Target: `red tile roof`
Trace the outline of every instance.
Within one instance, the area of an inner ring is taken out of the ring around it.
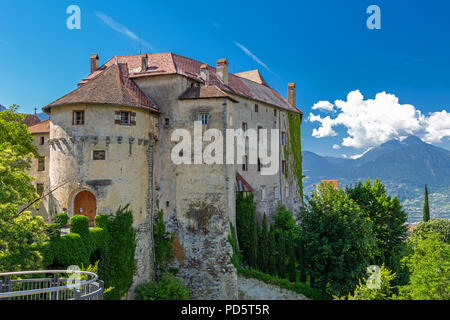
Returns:
[[[27,125],[29,127],[34,125],[40,122],[40,119],[34,114],[26,114],[26,115],[25,119],[23,123]]]
[[[106,104],[143,108],[158,112],[156,105],[152,102],[150,98],[146,96],[133,80],[128,77],[129,67],[124,63],[119,62],[108,66],[101,72],[95,73],[95,76],[88,82],[62,97],[43,108],[44,112],[48,113],[51,107],[70,104]]]
[[[236,192],[253,192],[253,189],[247,181],[237,172],[236,171],[236,175],[235,188]]]
[[[80,80],[79,85],[84,85],[96,77],[109,67],[115,63],[124,64],[128,67],[129,77],[131,79],[156,75],[179,74],[197,81],[203,84],[203,80],[200,76],[200,68],[204,63],[172,53],[155,53],[153,54],[147,54],[148,62],[148,66],[146,71],[142,72],[141,65],[142,54],[138,55],[115,56],[108,61],[97,70],[81,81]],[[302,113],[299,109],[290,106],[286,99],[273,89],[269,87],[261,77],[263,83],[256,82],[239,76],[239,74],[229,74],[228,86],[224,84],[216,77],[216,68],[208,66],[210,73],[210,85],[215,86],[224,92],[235,94],[283,108],[293,112]]]
[[[29,131],[33,134],[44,133],[49,133],[50,131],[50,120],[45,120],[47,121],[44,121],[29,127]]]

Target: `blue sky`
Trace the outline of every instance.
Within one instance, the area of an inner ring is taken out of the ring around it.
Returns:
[[[0,6],[0,104],[7,106],[14,103],[22,106],[21,111],[31,113],[75,88],[78,81],[89,73],[89,55],[99,53],[101,64],[114,55],[133,54],[141,52],[172,52],[190,57],[212,65],[220,58],[228,58],[231,73],[258,68],[269,84],[286,97],[287,82],[297,82],[297,104],[305,114],[302,134],[303,148],[323,155],[348,156],[357,155],[389,138],[403,136],[410,131],[439,146],[450,149],[449,117],[444,110],[450,110],[450,36],[449,1],[367,1],[363,0],[329,1],[229,1],[223,2],[201,1],[50,1],[1,1]],[[381,30],[370,30],[366,27],[367,7],[374,4],[381,8]],[[73,3],[81,8],[81,30],[68,30],[66,8]],[[393,118],[379,126],[383,132],[368,133],[378,123],[374,120],[366,121],[358,112],[371,109],[365,115],[372,115],[375,107],[381,111],[373,117],[380,120]],[[336,100],[344,100],[340,107],[312,108],[318,101],[329,101],[333,106]],[[347,95],[358,89],[363,97],[353,94],[358,101],[347,102]],[[377,95],[384,91],[398,98],[398,102]],[[413,105],[414,112],[405,115],[405,105]],[[311,122],[311,112],[319,120]],[[312,133],[321,127],[320,133]],[[367,104],[367,99],[376,99]]]

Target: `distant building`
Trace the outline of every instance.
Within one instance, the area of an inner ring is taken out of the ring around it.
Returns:
[[[332,185],[334,189],[338,189],[338,180],[321,180],[321,184],[330,184]]]

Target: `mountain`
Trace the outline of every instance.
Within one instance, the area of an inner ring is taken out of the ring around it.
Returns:
[[[424,184],[428,184],[432,206],[432,212],[437,216],[450,216],[450,151],[426,143],[414,136],[410,136],[402,141],[392,140],[370,150],[358,159],[346,159],[330,157],[323,157],[308,151],[303,152],[304,185],[306,190],[311,190],[313,185],[318,183],[322,180],[337,179],[342,186],[354,184],[359,180],[380,178],[391,195],[399,197],[410,215],[410,220],[415,221],[421,217]]]

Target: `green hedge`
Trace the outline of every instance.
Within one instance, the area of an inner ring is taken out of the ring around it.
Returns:
[[[75,215],[70,220],[70,233],[60,237],[60,228],[66,225],[67,221],[62,214],[58,216],[58,222],[52,223],[49,229],[53,232],[50,241],[46,242],[40,250],[43,257],[43,265],[49,269],[65,269],[71,265],[77,265],[81,268],[99,261],[98,270],[99,278],[103,280],[106,288],[110,287],[114,288],[104,294],[105,299],[120,299],[130,290],[136,266],[134,260],[136,244],[135,231],[132,225],[133,221],[133,216],[127,205],[118,209],[114,215],[97,215],[95,219],[95,227],[89,229],[89,219],[82,215]]]
[[[183,284],[180,279],[169,273],[164,273],[159,281],[152,281],[141,285],[136,288],[136,294],[135,299],[138,300],[187,300],[190,298],[189,291]]]

